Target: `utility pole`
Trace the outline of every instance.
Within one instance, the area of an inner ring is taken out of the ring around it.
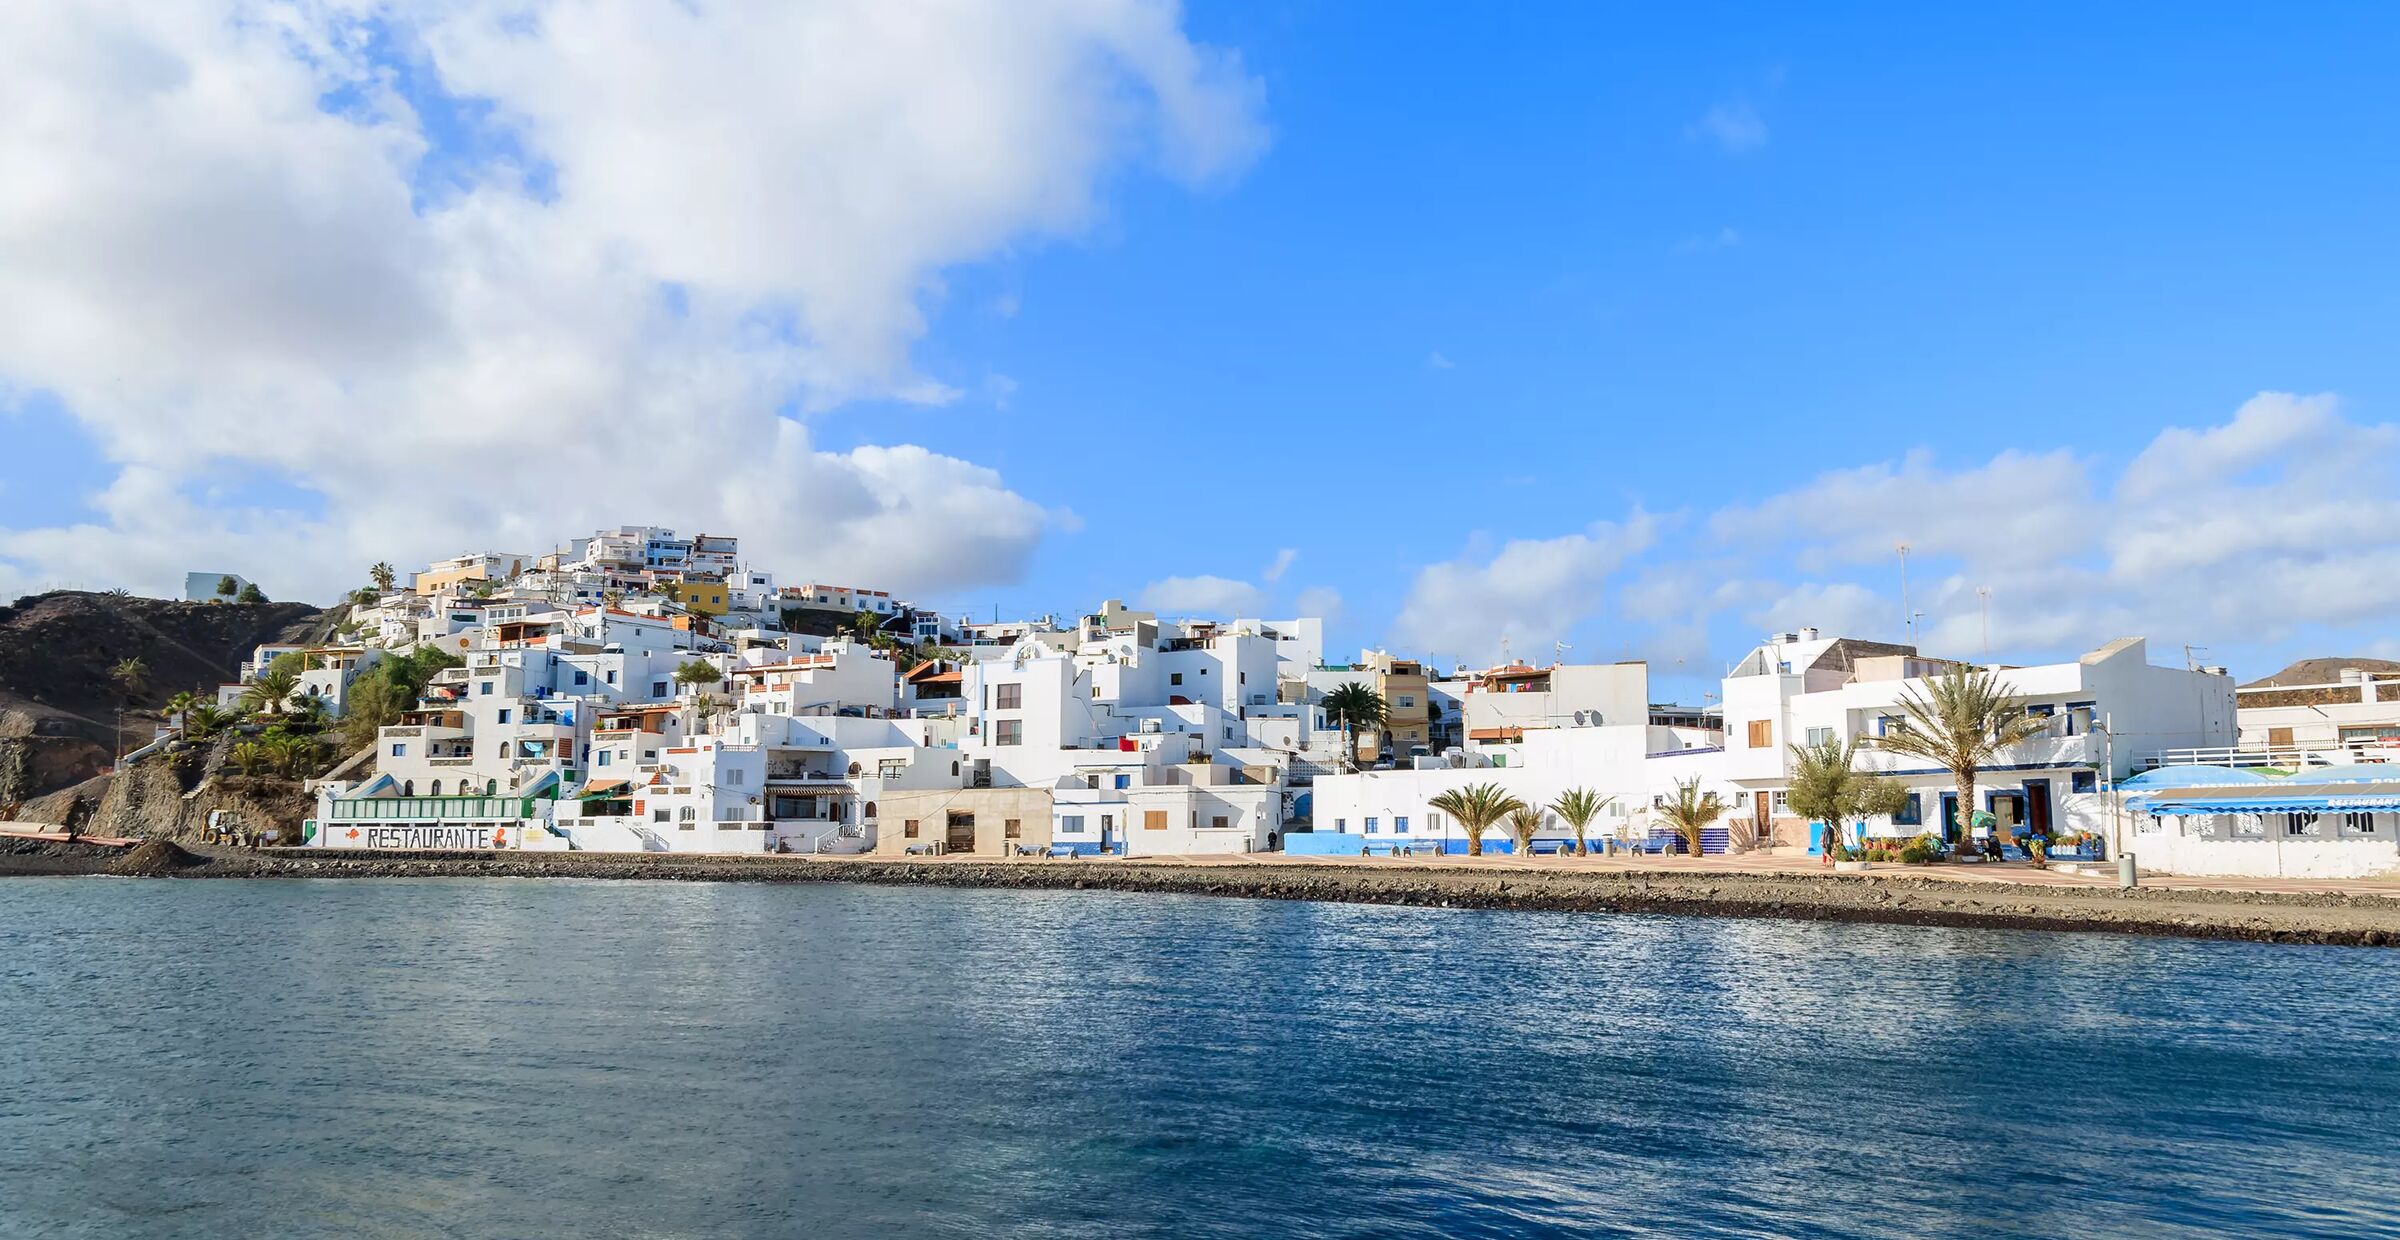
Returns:
[[[1990,587],[1980,585],[1977,589],[1981,605],[1982,621],[1982,637],[1983,655],[1987,664],[1989,661],[1990,650],[1989,631],[1989,609]]]
[[[1907,578],[1907,562],[1909,546],[1906,542],[1895,544],[1900,566],[1900,586],[1903,606],[1904,624],[1910,644],[1914,644],[1915,613],[1910,609]]]

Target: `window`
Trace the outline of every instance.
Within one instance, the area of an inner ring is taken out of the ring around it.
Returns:
[[[669,682],[665,680],[653,681],[650,692],[652,697],[664,697],[668,695]]]
[[[1114,777],[1114,787],[1118,790],[1128,789],[1131,784],[1131,776],[1126,774],[1119,774]]]
[[[920,834],[920,820],[912,818],[903,820],[903,834],[905,838],[918,838]]]
[[[507,724],[511,722],[512,710],[507,708],[503,708],[497,712],[497,717],[496,721],[501,724]]]
[[[1003,710],[1022,709],[1022,685],[1015,683],[996,685],[996,697],[993,708]]]
[[[438,797],[442,795],[442,781],[437,779],[431,782],[429,796]]]
[[[1023,721],[1011,719],[995,721],[993,733],[993,744],[1000,746],[1013,746],[1021,744]]]
[[[1922,825],[1922,799],[1920,794],[1909,793],[1900,809],[1892,815],[1892,820],[1895,825]]]
[[[1427,818],[1428,830],[1438,831],[1442,830],[1444,826],[1442,815],[1438,813],[1428,813]]]
[[[1768,720],[1752,720],[1747,723],[1747,739],[1749,748],[1766,748],[1772,746],[1772,722]]]
[[[652,821],[662,823],[670,821],[670,812],[662,807],[652,810]]]
[[[1231,825],[1228,817],[1223,815],[1212,816],[1211,825],[1213,829],[1226,829]]]
[[[728,783],[733,786],[744,786],[746,779],[746,770],[735,768],[728,771]]]
[[[1415,704],[1414,699],[1412,695],[1398,695],[1395,700],[1396,706],[1400,708],[1412,708]]]
[[[686,806],[677,811],[679,819],[686,822],[696,821],[696,807]]]
[[[2345,812],[2343,816],[2342,828],[2346,832],[2361,834],[2374,834],[2376,830],[2373,812]]]
[[[1369,816],[1363,819],[1363,833],[1368,834],[1374,834],[1379,833],[1379,818],[1375,816]]]
[[[1004,822],[1004,838],[1020,838],[1022,834],[1022,827],[1021,820],[1016,818],[1006,818]]]
[[[1393,829],[1395,833],[1407,833],[1410,828],[1409,818],[1405,816],[1395,816]]]
[[[1167,812],[1162,810],[1150,810],[1144,812],[1144,828],[1148,830],[1164,830],[1167,826]]]
[[[588,674],[584,671],[579,669],[574,671],[573,676],[573,684],[580,686],[588,684]]]
[[[613,756],[613,751],[602,750],[596,755],[595,766],[610,766]]]
[[[1334,822],[1334,830],[1338,832],[1346,831],[1346,820],[1337,817]]]
[[[2079,770],[2071,773],[2071,791],[2077,793],[2092,793],[2098,791],[2097,772],[2088,770]]]
[[[618,684],[618,673],[615,669],[607,672],[605,677],[606,683],[612,686]]]
[[[1113,815],[1105,814],[1100,816],[1100,824],[1103,831],[1107,831],[1113,828],[1114,822]]]
[[[1170,685],[1179,685],[1183,684],[1183,673],[1170,673]]]
[[[1100,776],[1096,774],[1088,774],[1086,777],[1086,787],[1090,790],[1097,790],[1099,787]]]
[[[1078,815],[1069,815],[1061,817],[1060,824],[1060,830],[1062,834],[1078,834],[1084,831],[1084,818]]]
[[[1811,727],[1805,730],[1806,745],[1814,747],[1832,744],[1834,737],[1834,730],[1829,727]]]
[[[491,695],[494,691],[495,686],[493,682],[486,681],[479,682],[477,691],[478,695]]]
[[[1770,804],[1773,812],[1782,812],[1787,809],[1788,801],[1788,792],[1779,790],[1771,793]]]
[[[404,743],[396,743],[391,746],[390,754],[394,757],[405,757],[407,752],[407,745]]]

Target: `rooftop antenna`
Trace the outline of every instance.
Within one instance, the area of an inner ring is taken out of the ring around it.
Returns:
[[[1904,617],[1904,623],[1910,644],[1915,644],[1914,634],[1916,613],[1910,610],[1907,581],[1907,562],[1909,546],[1906,542],[1896,544],[1900,568],[1900,587],[1902,598]]]
[[[1563,664],[1563,655],[1573,647],[1562,640],[1554,641],[1554,665]]]
[[[1989,612],[1990,588],[1986,586],[1978,586],[1977,591],[1981,603],[1982,617],[1982,637],[1983,655],[1988,663],[1990,652],[1989,627]]]

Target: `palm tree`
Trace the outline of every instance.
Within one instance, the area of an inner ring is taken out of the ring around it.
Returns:
[[[1893,779],[1861,772],[1855,768],[1856,743],[1827,739],[1810,745],[1791,745],[1792,768],[1787,795],[1788,807],[1807,818],[1827,825],[1826,851],[1831,855],[1839,846],[1843,823],[1868,816],[1895,813],[1907,802],[1906,788]]]
[[[1588,856],[1586,833],[1589,824],[1602,813],[1615,798],[1604,797],[1592,789],[1579,787],[1564,791],[1550,806],[1551,810],[1570,825],[1574,832],[1574,850],[1576,856]]]
[[[1993,672],[1959,665],[1927,682],[1928,693],[1912,688],[1903,695],[1903,727],[1880,738],[1881,748],[1934,762],[1953,773],[1961,818],[1973,812],[1978,771],[2009,747],[2045,731],[2050,720],[2023,712]]]
[[[1701,780],[1696,774],[1687,781],[1677,781],[1673,794],[1659,812],[1667,822],[1683,839],[1691,856],[1701,856],[1704,829],[1724,815],[1726,806],[1713,791],[1704,793],[1700,790]]]
[[[1508,813],[1505,822],[1513,838],[1515,855],[1529,858],[1533,852],[1534,837],[1543,824],[1543,810],[1530,806],[1522,806]]]
[[[324,698],[312,693],[302,693],[292,697],[287,718],[287,725],[305,729],[319,727],[324,723],[328,710]]]
[[[211,702],[204,701],[190,709],[186,716],[186,726],[190,735],[198,739],[206,739],[234,720],[234,715]]]
[[[276,667],[272,665],[254,677],[241,694],[240,701],[242,708],[253,713],[280,712],[298,687],[298,675],[287,667]]]
[[[265,745],[255,740],[246,740],[234,745],[230,755],[232,761],[246,774],[254,775],[268,761],[269,753]]]
[[[1363,682],[1351,681],[1338,686],[1326,693],[1323,703],[1327,716],[1342,729],[1345,763],[1352,770],[1356,769],[1355,729],[1362,727],[1379,727],[1386,719],[1386,706],[1381,696]]]
[[[1496,784],[1485,783],[1449,790],[1432,799],[1429,806],[1457,818],[1467,834],[1469,856],[1481,856],[1481,833],[1510,814],[1526,807],[1522,801]]]
[[[312,768],[318,752],[317,742],[313,738],[287,733],[281,733],[267,738],[262,742],[266,755],[283,774],[297,778]]]
[[[146,665],[140,658],[128,657],[114,664],[109,673],[110,679],[129,704],[137,699],[149,673]]]
[[[881,619],[872,611],[860,610],[853,615],[851,625],[854,635],[861,641],[871,642],[881,629]]]
[[[396,582],[396,570],[387,562],[380,561],[370,567],[370,577],[378,592],[388,594],[393,590]]]
[[[202,700],[198,695],[190,691],[180,691],[170,697],[165,705],[166,712],[176,718],[177,739],[185,739],[188,735],[189,716]]]

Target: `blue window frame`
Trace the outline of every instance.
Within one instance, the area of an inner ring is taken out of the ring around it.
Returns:
[[[2087,770],[2079,770],[2071,773],[2071,791],[2077,793],[2094,793],[2098,791],[2097,772]]]
[[[1906,796],[1904,804],[1893,816],[1894,825],[1922,825],[1922,807],[1921,794],[1911,793]]]
[[[1395,833],[1407,833],[1410,829],[1408,816],[1395,816],[1393,829]]]

